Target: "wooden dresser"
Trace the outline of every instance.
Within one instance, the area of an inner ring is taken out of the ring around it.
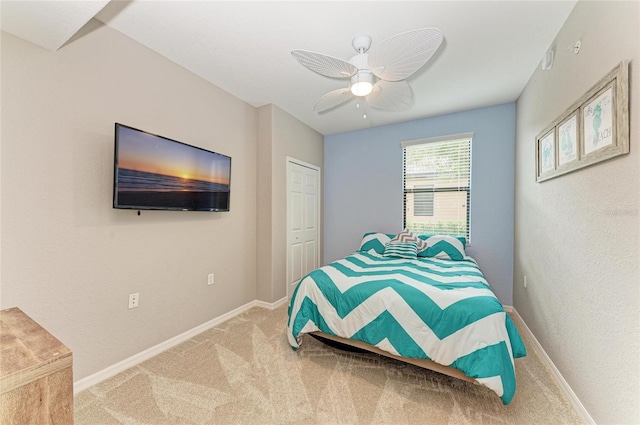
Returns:
[[[11,308],[0,311],[0,425],[57,424],[64,425],[73,424],[73,397],[72,354],[70,350],[18,308]]]

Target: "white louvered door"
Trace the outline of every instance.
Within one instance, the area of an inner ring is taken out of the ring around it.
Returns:
[[[287,297],[290,298],[296,286],[301,278],[319,266],[319,170],[290,160],[287,163],[287,226],[288,230],[287,269]]]

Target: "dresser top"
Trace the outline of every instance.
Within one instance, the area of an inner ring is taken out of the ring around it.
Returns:
[[[66,367],[71,364],[71,351],[63,344],[17,307],[0,311],[0,393],[4,393],[17,385],[25,384],[36,379],[44,372]]]

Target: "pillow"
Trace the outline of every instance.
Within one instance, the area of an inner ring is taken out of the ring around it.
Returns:
[[[425,253],[420,256],[431,257],[440,259],[455,260],[463,260],[465,256],[465,248],[464,244],[459,238],[446,235],[434,235],[426,238],[427,249],[423,251]]]
[[[420,247],[418,251],[418,256],[421,257],[433,257],[433,255],[427,255],[427,249],[425,245],[425,248],[421,250]],[[427,234],[425,235],[418,235],[418,238],[425,241],[432,237],[436,236],[441,237],[446,235],[437,235]],[[461,242],[463,248],[462,252],[464,253],[464,247],[466,247],[466,237],[462,236],[457,236],[454,238]]]
[[[368,252],[372,250],[379,254],[384,254],[385,249],[385,245],[390,242],[395,235],[375,232],[364,233],[359,250],[361,252]]]
[[[415,235],[408,229],[405,228],[403,231],[397,234],[395,238],[391,239],[391,242],[417,242],[418,251],[421,251],[427,248],[426,242]]]
[[[390,242],[385,245],[384,255],[385,257],[398,258],[417,259],[417,242]]]

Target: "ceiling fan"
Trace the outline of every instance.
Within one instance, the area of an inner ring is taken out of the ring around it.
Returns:
[[[314,111],[323,112],[340,105],[356,97],[365,99],[366,103],[375,108],[387,110],[401,110],[409,107],[413,97],[411,88],[405,79],[411,76],[431,58],[443,41],[443,34],[438,28],[420,28],[395,35],[371,47],[371,37],[366,35],[354,38],[352,44],[357,53],[348,61],[320,53],[304,50],[294,50],[290,53],[300,63],[316,73],[333,78],[350,78],[350,86],[332,91],[321,97],[314,107]]]

